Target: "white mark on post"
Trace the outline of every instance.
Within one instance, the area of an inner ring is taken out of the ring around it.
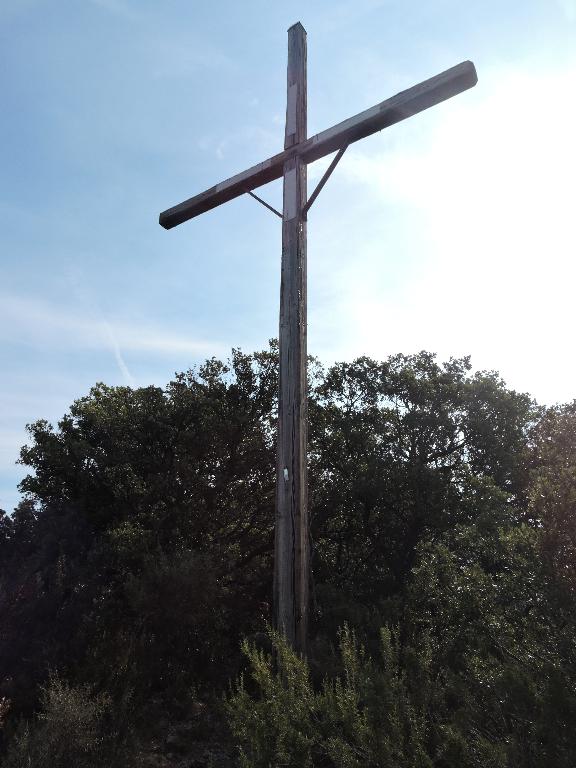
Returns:
[[[284,179],[284,219],[287,220],[293,219],[296,215],[296,169],[294,168],[286,173]]]
[[[288,468],[284,468],[283,473],[285,483],[286,482],[288,482],[289,478]]]

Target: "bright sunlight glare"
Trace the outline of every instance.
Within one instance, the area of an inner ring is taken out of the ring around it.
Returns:
[[[355,309],[346,310],[357,324],[351,333],[364,339],[364,346],[376,357],[394,351],[435,350],[442,359],[451,355],[471,354],[476,368],[498,369],[510,386],[529,390],[541,403],[557,399],[559,391],[567,401],[575,395],[576,361],[573,355],[576,236],[574,225],[574,194],[576,181],[576,107],[576,66],[559,71],[538,74],[517,70],[484,72],[473,98],[451,101],[438,119],[419,134],[407,149],[395,149],[378,155],[356,151],[345,168],[352,180],[375,186],[384,203],[410,207],[424,246],[423,261],[406,286],[392,300],[378,296],[378,280],[346,286]],[[393,350],[381,327],[394,318]]]

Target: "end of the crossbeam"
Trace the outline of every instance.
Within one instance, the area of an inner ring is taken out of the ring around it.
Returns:
[[[288,29],[288,33],[292,30],[296,30],[299,28],[305,33],[307,32],[300,21],[299,21],[291,25]]]
[[[478,81],[478,77],[475,66],[472,61],[466,60],[438,75],[422,84],[431,86],[427,89],[430,95],[430,105],[433,105],[459,94],[475,86]]]
[[[159,214],[159,223],[163,228],[167,230],[172,228],[175,224],[176,223],[171,223],[169,217],[165,214],[167,214],[167,210]]]
[[[465,70],[468,87],[474,87],[478,81],[478,77],[476,69],[474,64],[472,61],[466,60],[460,66]]]

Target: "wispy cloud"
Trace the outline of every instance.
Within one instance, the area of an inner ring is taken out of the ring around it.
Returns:
[[[26,432],[24,428],[7,428],[3,426],[0,432],[0,466],[8,466],[13,465],[19,455],[20,448],[26,441]]]
[[[125,383],[132,387],[135,386],[135,381],[126,364],[122,356],[121,350],[113,328],[109,323],[104,322],[103,325],[107,331],[117,364],[120,371],[125,379]]]
[[[169,37],[158,34],[150,39],[149,55],[154,62],[153,75],[155,79],[176,79],[189,78],[207,70],[228,72],[236,67],[235,61],[226,53],[224,49],[198,34],[190,40],[189,28],[184,24],[185,34],[179,34],[174,29]]]
[[[187,366],[191,358],[202,358],[228,353],[228,347],[215,342],[196,339],[172,333],[169,329],[148,325],[129,324],[101,316],[94,309],[84,311],[67,309],[30,297],[0,296],[0,340],[6,348],[3,355],[3,377],[0,383],[0,508],[12,509],[19,499],[16,487],[26,470],[15,465],[21,446],[27,442],[26,424],[42,417],[56,423],[75,398],[82,396],[101,373],[102,367],[88,368],[70,376],[61,362],[86,351],[101,351],[111,355],[121,375],[121,381],[130,386],[136,386],[138,377],[134,376],[126,361],[127,352],[148,384],[170,357],[185,360]],[[6,364],[8,351],[17,347],[31,350],[26,367]],[[114,379],[112,365],[106,375]]]
[[[197,339],[176,334],[168,329],[142,325],[131,325],[108,318],[97,319],[80,313],[65,310],[29,297],[0,296],[0,339],[33,346],[50,344],[60,349],[65,346],[75,348],[79,346],[85,349],[108,349],[112,351],[124,374],[131,377],[122,360],[120,350],[144,352],[156,355],[171,355],[177,353],[196,355],[220,354],[228,347],[215,341]]]
[[[236,155],[239,149],[249,147],[251,152],[262,160],[278,152],[283,143],[282,132],[275,127],[272,129],[255,125],[244,125],[232,132],[222,135],[206,135],[198,140],[197,145],[201,151],[214,153],[218,159],[222,160],[229,155]]]

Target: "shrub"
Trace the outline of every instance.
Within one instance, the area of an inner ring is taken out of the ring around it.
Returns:
[[[87,685],[74,687],[57,677],[52,677],[48,685],[42,689],[41,701],[42,710],[35,720],[22,722],[14,734],[2,768],[92,768],[110,768],[120,764],[120,751],[117,745],[112,720],[111,700],[104,694],[97,694]],[[122,766],[128,766],[127,762],[122,759]]]
[[[387,629],[381,631],[381,658],[377,664],[369,658],[346,626],[340,633],[340,654],[341,674],[334,679],[325,679],[320,691],[314,691],[306,661],[296,655],[276,632],[270,632],[274,652],[271,656],[247,642],[243,642],[243,652],[249,662],[249,680],[240,679],[227,699],[226,707],[232,732],[238,741],[241,768],[268,768],[272,766],[300,767],[323,766],[337,768],[427,768],[432,765],[423,746],[425,717],[411,702],[399,664],[392,633]]]

